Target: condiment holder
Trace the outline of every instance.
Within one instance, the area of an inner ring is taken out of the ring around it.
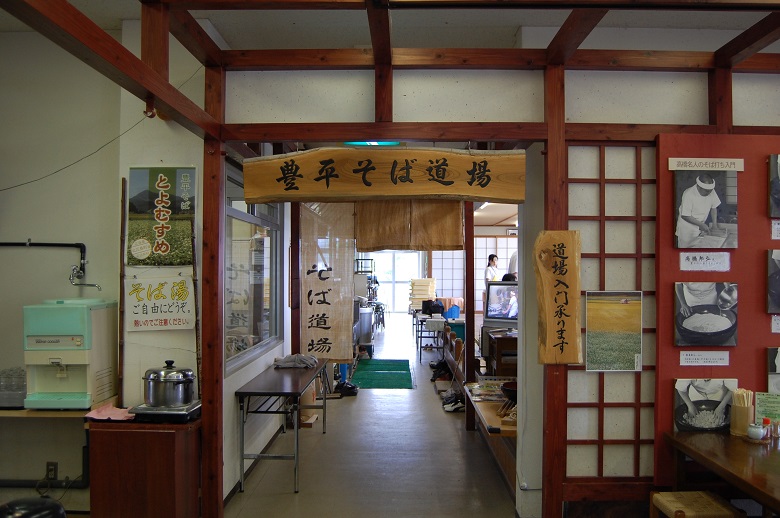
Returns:
[[[762,423],[752,423],[748,425],[747,432],[747,436],[745,439],[750,442],[761,443],[768,443],[771,437],[771,420],[767,418],[764,418]]]
[[[753,440],[759,440],[764,439],[766,434],[766,430],[763,425],[756,423],[752,423],[748,425],[747,433],[747,437]]]

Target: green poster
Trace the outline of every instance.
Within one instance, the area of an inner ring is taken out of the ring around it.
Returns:
[[[126,251],[126,265],[131,266],[180,266],[193,264],[193,246],[196,182],[195,167],[165,167],[143,168],[130,168],[128,191]]]

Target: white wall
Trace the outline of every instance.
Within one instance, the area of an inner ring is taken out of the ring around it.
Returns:
[[[203,147],[202,140],[173,122],[166,122],[158,117],[150,119],[144,116],[145,103],[123,90],[119,107],[122,129],[135,127],[125,135],[121,141],[117,179],[128,177],[130,167],[179,166],[190,166],[195,168],[197,191],[195,198],[196,208],[196,263],[201,264],[199,243],[202,243],[202,213]],[[123,404],[129,407],[143,404],[143,376],[148,368],[163,368],[165,360],[174,360],[177,367],[194,369],[197,379],[196,334],[194,329],[156,332],[125,332],[123,394]],[[176,86],[184,85],[179,89],[198,105],[202,106],[204,82],[204,70],[189,54],[171,37],[170,68],[170,83]],[[133,53],[140,56],[140,21],[124,21],[122,32],[122,44]],[[153,275],[156,271],[192,273],[192,268],[170,268],[160,269],[129,267],[125,269],[125,278],[131,280],[138,275]]]
[[[5,122],[0,129],[0,242],[31,242],[85,243],[87,252],[86,282],[100,284],[103,289],[73,287],[68,280],[71,265],[78,265],[79,249],[23,248],[0,247],[0,369],[24,366],[22,307],[49,299],[95,297],[118,300],[120,192],[117,164],[120,143],[111,140],[119,135],[119,87],[36,33],[0,33],[0,61],[4,69],[0,77],[0,111]],[[39,479],[43,477],[46,460],[59,462],[59,478],[75,478],[82,474],[81,449],[85,442],[82,418],[37,420],[0,417],[0,479]],[[88,509],[88,491],[71,489],[62,500],[69,509]],[[0,489],[0,501],[39,495],[34,489]],[[55,489],[51,495],[59,497],[64,491]]]

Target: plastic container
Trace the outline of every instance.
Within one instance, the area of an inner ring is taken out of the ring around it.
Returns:
[[[27,395],[26,384],[26,373],[24,369],[18,368],[6,369],[0,370],[0,408],[4,408],[11,409],[24,407],[24,400]]]
[[[444,318],[449,319],[459,318],[460,314],[460,309],[458,305],[452,305],[451,307],[442,314]]]

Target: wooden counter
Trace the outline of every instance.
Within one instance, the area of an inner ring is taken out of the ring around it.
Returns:
[[[487,445],[496,461],[505,482],[513,498],[515,497],[516,474],[516,458],[517,426],[501,424],[501,418],[496,415],[496,411],[502,406],[503,401],[480,401],[473,395],[470,385],[465,385],[464,390],[469,401],[474,406],[477,418],[478,428],[485,438]]]
[[[18,410],[0,410],[0,417],[3,418],[85,418],[83,417],[92,410],[50,410],[28,409],[20,409]]]

